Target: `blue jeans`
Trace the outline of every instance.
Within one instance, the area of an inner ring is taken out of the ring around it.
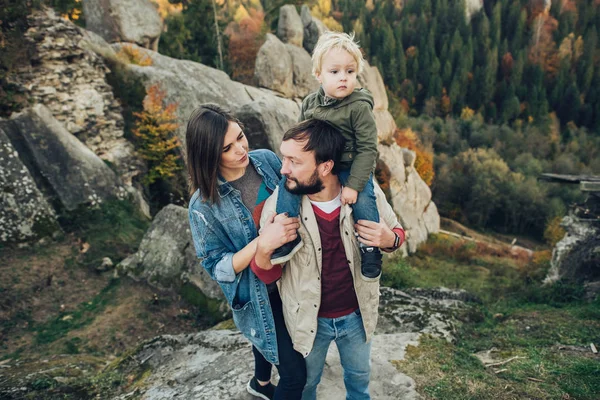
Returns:
[[[357,202],[352,206],[354,222],[362,219],[377,222],[379,222],[379,217],[374,190],[373,173],[370,177],[362,191],[358,193]],[[289,193],[285,186],[286,179],[284,176],[279,184],[279,191],[276,208],[277,214],[287,212],[290,217],[297,217],[299,213],[301,201],[301,196]],[[343,186],[346,183],[350,173],[349,169],[338,172],[338,178]]]
[[[370,355],[371,351],[371,341],[367,342],[360,311],[356,310],[350,314],[337,318],[318,318],[317,334],[311,351],[306,359],[307,382],[302,395],[302,400],[316,400],[316,390],[322,375],[327,353],[331,342],[335,341],[339,353],[344,376],[344,382],[347,393],[346,398],[354,400],[370,399],[369,386],[371,363]]]

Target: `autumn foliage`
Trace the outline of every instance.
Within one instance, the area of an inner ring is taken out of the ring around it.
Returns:
[[[240,22],[232,21],[224,32],[229,38],[229,45],[228,49],[231,68],[231,79],[248,84],[252,84],[253,82],[256,57],[261,46],[264,41],[264,12],[253,9],[247,11],[243,9],[244,11],[240,13]]]
[[[124,44],[121,48],[117,53],[117,57],[125,62],[141,66],[148,66],[152,65],[152,60],[146,51],[141,49],[137,48],[130,44]]]
[[[159,179],[163,179],[174,176],[176,172],[182,169],[180,151],[181,143],[175,132],[178,127],[175,114],[178,105],[174,103],[164,105],[165,92],[160,89],[159,85],[153,85],[148,89],[143,104],[143,111],[134,113],[137,119],[133,133],[138,140],[137,152],[148,162],[148,172],[146,178],[147,183],[152,183]]]
[[[419,175],[429,187],[432,184],[434,176],[433,159],[433,152],[424,148],[418,138],[415,132],[408,128],[403,129],[397,129],[394,135],[397,144],[401,147],[408,148],[416,153],[416,158],[414,166]]]

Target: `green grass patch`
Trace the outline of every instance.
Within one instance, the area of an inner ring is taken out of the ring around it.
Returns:
[[[479,307],[484,318],[468,320],[458,328],[455,343],[449,343],[442,339],[424,336],[418,347],[408,347],[406,360],[395,363],[398,369],[416,379],[418,392],[428,399],[571,399],[596,400],[600,398],[600,357],[591,353],[589,343],[600,344],[600,301],[584,302],[582,286],[563,284],[542,286],[541,281],[548,268],[547,258],[541,257],[525,260],[492,252],[480,246],[444,238],[440,235],[434,237],[414,255],[402,260],[390,260],[384,265],[383,284],[399,288],[444,286],[449,288],[464,289],[480,298],[482,303]],[[516,356],[520,357],[500,367],[485,367],[473,354],[496,348],[495,357],[501,360]]]
[[[32,327],[33,330],[37,332],[36,341],[39,344],[44,344],[51,343],[67,335],[69,331],[81,328],[93,322],[97,315],[103,311],[115,298],[115,294],[120,282],[118,279],[112,279],[109,283],[101,292],[90,301],[79,304],[75,311],[67,313],[62,313],[54,319],[46,323]],[[68,344],[67,352],[70,350],[76,353],[76,343],[69,342],[70,346]]]
[[[74,211],[61,216],[61,225],[78,236],[90,245],[89,250],[78,259],[79,263],[93,268],[100,265],[104,257],[110,257],[115,264],[125,257],[135,252],[144,234],[151,223],[136,207],[132,202],[125,200],[109,200],[100,204],[98,208],[81,207]]]
[[[220,309],[222,302],[208,297],[201,292],[196,286],[191,283],[185,283],[181,288],[179,293],[184,300],[199,310],[199,313],[196,317],[201,324],[211,326],[216,324],[224,319]]]

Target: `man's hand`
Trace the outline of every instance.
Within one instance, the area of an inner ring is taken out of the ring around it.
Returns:
[[[342,189],[341,198],[341,203],[344,205],[348,204],[351,205],[356,203],[358,195],[358,191],[349,187],[345,187]]]
[[[276,215],[273,212],[267,219],[262,229],[258,238],[257,247],[255,255],[255,260],[258,266],[264,269],[271,269],[270,258],[273,252],[284,244],[293,240],[297,237],[297,230],[300,226],[298,218],[292,218],[283,213]]]
[[[367,246],[382,248],[389,248],[393,246],[396,237],[393,231],[383,222],[378,223],[367,220],[360,220],[355,223],[354,227],[359,236],[358,240]]]

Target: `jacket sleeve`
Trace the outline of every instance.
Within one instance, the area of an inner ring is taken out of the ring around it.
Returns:
[[[347,181],[346,186],[361,192],[373,171],[376,161],[378,152],[377,147],[377,129],[373,112],[370,104],[364,101],[358,101],[356,106],[352,111],[351,117],[352,127],[355,133],[356,147],[356,155],[350,170],[350,175]]]
[[[201,263],[212,279],[222,283],[229,283],[234,282],[236,275],[233,266],[233,257],[234,253],[229,251],[219,238],[211,229],[204,212],[205,210],[201,211],[190,208],[188,214],[193,241],[196,251],[197,257],[201,259]]]

